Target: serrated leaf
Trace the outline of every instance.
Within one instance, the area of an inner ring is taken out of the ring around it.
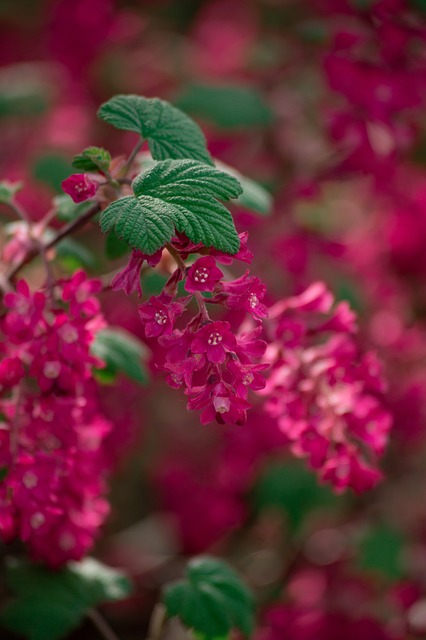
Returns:
[[[229,174],[237,179],[242,189],[241,195],[236,199],[235,203],[243,207],[262,215],[270,215],[272,206],[272,197],[270,193],[255,181],[242,174],[232,167],[216,159],[215,158],[214,162],[217,169]],[[139,157],[141,169],[145,171],[156,165],[156,161],[152,159],[148,153],[141,153]]]
[[[236,201],[236,204],[240,205],[240,206],[264,215],[268,215],[271,213],[272,203],[272,197],[270,193],[255,181],[243,175],[235,169],[220,161],[216,160],[215,161],[217,168],[235,177],[239,182],[242,188],[242,192]]]
[[[132,247],[140,250],[147,255],[152,254],[169,242],[174,234],[174,224],[168,213],[167,207],[162,201],[154,198],[141,200],[132,196],[127,196],[112,203],[103,211],[100,217],[101,232],[109,232],[114,228],[118,236],[123,239]]]
[[[98,332],[94,341],[91,346],[91,350],[94,355],[105,362],[107,373],[114,374],[120,371],[124,373],[130,378],[138,382],[146,383],[148,379],[146,370],[142,363],[146,358],[146,350],[144,345],[134,336],[125,330],[108,328]]]
[[[7,204],[11,202],[18,191],[22,189],[23,185],[22,181],[12,183],[6,180],[0,182],[0,203]]]
[[[270,123],[273,117],[272,111],[262,95],[257,89],[251,86],[239,85],[212,85],[192,84],[178,97],[175,103],[180,109],[213,123],[222,128],[238,128],[264,126]]]
[[[211,158],[207,150],[205,138],[201,130],[195,122],[181,111],[167,102],[157,98],[146,98],[135,95],[117,95],[102,105],[98,111],[99,118],[119,129],[133,131],[137,133],[148,141],[150,151],[154,159],[158,160],[188,158],[194,159],[207,164],[212,164]]]
[[[208,556],[200,556],[190,560],[187,566],[186,579],[174,582],[166,586],[163,595],[163,600],[169,617],[177,616],[189,629],[193,630],[198,637],[209,640],[225,636],[233,629],[238,629],[248,636],[252,632],[253,626],[254,602],[253,596],[233,569],[223,562]]]
[[[104,172],[108,170],[111,162],[111,156],[109,152],[102,148],[92,146],[85,149],[73,158],[72,165],[77,169],[84,171],[100,171]]]
[[[91,558],[87,558],[80,563],[74,562],[69,563],[68,567],[59,571],[51,571],[42,566],[23,561],[15,561],[7,566],[6,579],[9,588],[14,592],[15,598],[0,614],[0,624],[30,640],[55,640],[64,636],[77,627],[89,609],[103,602],[123,599],[131,592],[131,585],[128,579],[123,573],[110,568]]]
[[[165,245],[175,233],[175,229],[187,235],[189,239],[196,243],[202,243],[207,247],[212,247],[230,254],[235,254],[239,248],[239,240],[231,214],[217,199],[228,200],[239,196],[242,191],[238,181],[232,176],[207,165],[191,160],[166,160],[157,163],[150,169],[136,177],[132,185],[136,197],[129,196],[116,201],[109,205],[100,216],[101,231],[106,232],[114,228],[118,236],[124,239],[131,246],[140,250],[149,255]]]

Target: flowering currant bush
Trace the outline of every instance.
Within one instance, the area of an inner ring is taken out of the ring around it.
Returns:
[[[0,390],[1,396],[0,464],[3,476],[0,486],[0,536],[5,543],[18,539],[25,543],[31,558],[57,570],[70,561],[80,561],[90,550],[108,513],[107,482],[117,456],[110,455],[108,443],[117,427],[102,407],[99,384],[121,367],[133,378],[139,379],[141,347],[113,330],[101,312],[99,296],[103,287],[140,297],[135,312],[152,353],[151,366],[174,389],[186,396],[186,410],[197,414],[202,425],[217,423],[231,430],[253,430],[249,417],[254,405],[265,430],[265,442],[239,454],[238,445],[230,445],[228,465],[220,467],[230,475],[219,493],[218,508],[238,503],[252,478],[251,467],[260,451],[281,451],[288,447],[340,493],[349,486],[359,493],[374,486],[382,476],[377,463],[385,450],[391,422],[385,399],[386,386],[378,358],[373,351],[364,351],[356,334],[356,318],[346,302],[336,302],[324,283],[316,282],[298,295],[274,301],[263,281],[247,268],[240,276],[233,273],[253,261],[248,231],[237,233],[231,213],[222,203],[244,196],[244,190],[230,169],[215,167],[199,127],[175,107],[159,99],[120,94],[100,107],[98,117],[117,128],[139,133],[140,141],[127,159],[113,157],[104,149],[89,146],[73,160],[80,171],[64,180],[61,188],[78,206],[66,224],[52,232],[49,224],[60,211],[58,203],[35,225],[17,205],[13,185],[4,184],[6,204],[22,218],[17,235],[10,238],[2,256],[7,269],[2,281]],[[167,587],[164,600],[169,616],[178,615],[186,625],[213,638],[210,623],[194,621],[191,611],[182,610],[180,590],[189,590],[185,598],[198,598],[193,591],[217,571],[224,595],[230,589],[225,618],[216,629],[221,635],[236,627],[246,634],[252,629],[251,597],[228,568],[208,559],[189,568],[190,583]],[[54,250],[62,240],[96,216],[112,245],[130,252],[127,264],[103,280],[89,278],[82,269],[70,276],[57,275]],[[40,255],[46,272],[38,286],[18,277],[21,269]],[[154,270],[167,275],[156,295],[145,295],[145,276]],[[216,523],[214,514],[209,535],[243,519],[243,511],[236,520],[223,514]],[[234,468],[240,467],[240,479],[229,485]],[[151,159],[139,149],[147,140]],[[245,614],[234,616],[235,599]]]

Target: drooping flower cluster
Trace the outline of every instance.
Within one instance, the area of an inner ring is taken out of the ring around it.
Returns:
[[[248,271],[241,277],[230,282],[223,281],[223,273],[216,263],[229,264],[236,258],[249,263],[252,257],[246,246],[248,233],[240,234],[241,249],[234,257],[190,243],[182,236],[174,239],[171,248],[178,265],[166,284],[161,294],[140,305],[139,312],[147,338],[157,338],[161,346],[166,350],[165,361],[159,365],[167,374],[167,383],[174,388],[184,387],[188,400],[187,409],[200,411],[201,424],[207,424],[215,420],[223,424],[243,424],[246,420],[246,412],[250,405],[248,398],[249,389],[260,390],[265,384],[262,372],[268,365],[256,362],[264,353],[266,345],[260,338],[261,328],[257,327],[249,332],[234,333],[228,321],[211,319],[205,303],[223,305],[226,309],[247,312],[256,319],[267,317],[267,310],[262,301],[266,293],[266,288],[259,278],[250,275]],[[112,288],[123,288],[125,292],[140,291],[140,271],[145,260],[153,267],[161,260],[161,251],[150,257],[133,250],[128,265],[113,279]],[[201,253],[200,257],[187,268],[184,261],[190,254]],[[178,282],[184,280],[184,289],[191,295],[178,297]],[[181,329],[176,326],[176,321],[187,312],[185,327]],[[192,317],[189,310],[192,300],[198,305],[198,310]],[[210,297],[205,297],[202,293],[208,293]]]
[[[113,426],[99,411],[92,373],[93,366],[101,364],[89,351],[96,332],[105,325],[95,294],[100,290],[100,282],[87,279],[83,272],[77,272],[72,278],[55,287],[55,297],[43,292],[31,293],[26,282],[21,279],[15,292],[6,294],[4,299],[5,311],[0,320],[1,335],[0,392],[1,417],[0,428],[0,467],[5,475],[0,485],[0,537],[7,542],[18,537],[27,544],[32,555],[56,568],[71,559],[80,559],[89,549],[108,512],[108,504],[104,497],[105,488],[106,457],[101,445]]]
[[[307,458],[311,467],[317,470],[322,480],[331,483],[338,492],[350,487],[359,493],[375,485],[381,476],[376,466],[377,458],[383,454],[391,424],[391,417],[384,403],[385,385],[377,357],[371,352],[362,353],[354,336],[355,328],[354,316],[345,301],[334,305],[334,298],[321,282],[312,285],[300,295],[277,303],[270,311],[273,321],[271,342],[264,357],[272,366],[266,386],[262,393],[266,396],[265,411],[277,420],[281,429],[289,437],[295,455]]]

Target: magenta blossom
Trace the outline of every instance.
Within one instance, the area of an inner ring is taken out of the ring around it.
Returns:
[[[268,312],[266,306],[261,302],[266,293],[266,287],[258,277],[254,276],[250,276],[248,270],[242,277],[230,282],[224,282],[222,285],[222,290],[225,295],[225,303],[228,308],[233,309],[246,311],[260,318],[268,317]]]
[[[86,174],[73,174],[62,182],[62,190],[69,195],[75,203],[79,203],[91,198],[95,195],[99,185]]]
[[[188,270],[185,285],[186,291],[193,293],[197,291],[213,291],[216,285],[221,279],[223,275],[222,271],[217,267],[215,259],[211,256],[206,256],[198,259]]]
[[[185,308],[187,300],[183,298],[177,302],[172,302],[169,296],[161,295],[157,297],[153,296],[148,302],[144,303],[138,307],[140,317],[145,327],[145,333],[147,338],[156,337],[165,334],[171,334],[176,318],[182,314]]]
[[[217,321],[208,324],[199,329],[195,335],[195,337],[191,344],[191,351],[196,354],[201,353],[205,353],[208,361],[218,364],[224,362],[226,357],[226,353],[230,351],[235,351],[237,344],[236,339],[230,330],[230,323],[223,321]]]

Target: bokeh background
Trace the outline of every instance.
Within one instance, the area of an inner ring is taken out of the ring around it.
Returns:
[[[135,142],[134,134],[118,133],[96,119],[97,107],[117,92],[164,97],[196,119],[203,127],[211,154],[262,184],[273,196],[273,209],[268,217],[234,209],[238,230],[248,229],[255,258],[253,270],[268,283],[269,302],[297,293],[314,281],[324,280],[338,299],[347,299],[359,315],[361,342],[380,353],[389,383],[387,402],[394,416],[392,439],[383,465],[385,480],[376,490],[357,498],[350,493],[338,497],[289,454],[283,435],[255,408],[246,427],[199,426],[198,419],[186,413],[184,399],[152,372],[151,383],[142,389],[122,378],[102,394],[105,412],[120,426],[110,451],[120,453],[117,473],[111,487],[112,515],[96,552],[105,561],[128,569],[138,585],[131,601],[104,610],[122,640],[142,637],[162,584],[180,574],[186,556],[206,551],[221,555],[237,566],[255,591],[260,608],[258,637],[263,640],[366,637],[372,640],[426,637],[426,117],[426,5],[424,0],[34,0],[0,0],[0,178],[25,182],[18,199],[36,221],[48,211],[52,197],[61,193],[61,181],[72,173],[71,158],[88,145],[102,145],[116,155],[129,153]],[[94,226],[60,249],[59,259],[65,272],[81,266],[96,276],[118,267],[124,259],[107,262],[103,240]],[[101,297],[108,320],[144,338],[136,310],[137,300],[105,290]],[[154,272],[144,280],[144,294],[158,292],[165,280]],[[167,638],[187,637],[177,624],[169,626]],[[89,623],[72,637],[94,637]],[[37,264],[27,274],[37,282]],[[10,223],[6,209],[1,213],[4,224]]]

